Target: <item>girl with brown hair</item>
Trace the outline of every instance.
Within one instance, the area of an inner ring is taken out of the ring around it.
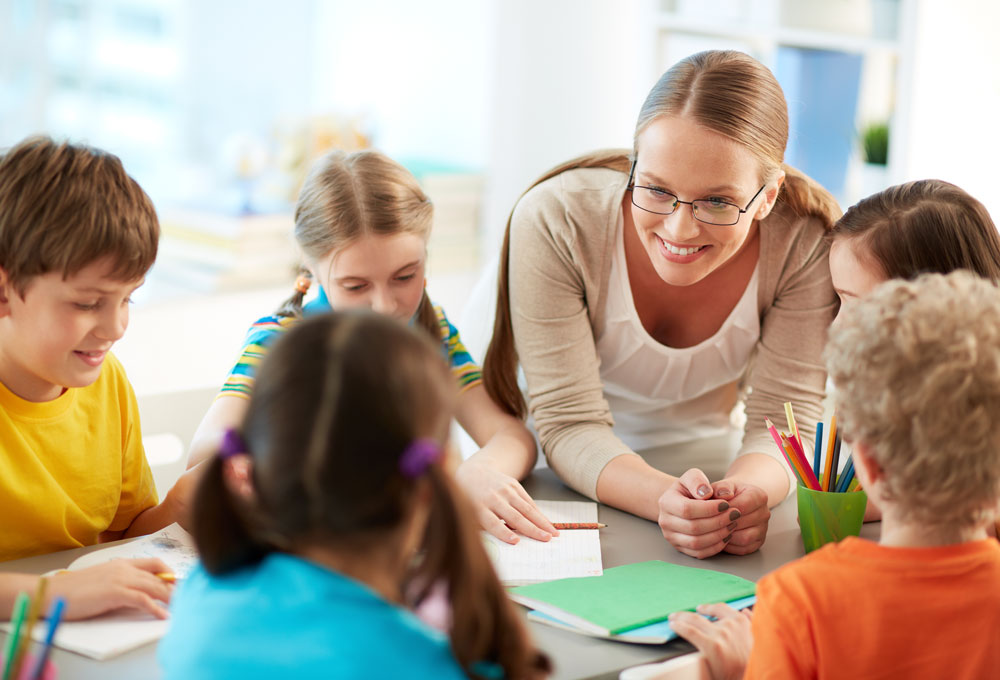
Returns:
[[[573,488],[602,502],[659,522],[665,538],[683,553],[702,558],[724,550],[740,554],[755,551],[765,539],[770,507],[784,499],[792,486],[787,469],[778,458],[763,419],[783,413],[783,402],[793,401],[806,448],[821,417],[825,378],[821,355],[826,329],[835,314],[836,300],[830,281],[826,233],[840,213],[830,193],[782,162],[788,134],[787,106],[774,74],[754,59],[739,52],[712,51],[691,55],[667,71],[651,91],[639,115],[632,149],[594,154],[565,163],[546,174],[520,199],[510,218],[502,249],[494,333],[484,366],[487,391],[514,414],[528,411],[515,379],[518,361],[525,372],[528,400],[544,453],[557,474]],[[731,460],[731,414],[745,388],[746,427],[736,459]],[[656,469],[643,457],[650,457],[668,472]]]
[[[866,198],[850,208],[833,228],[830,261],[833,285],[844,306],[866,295],[878,284],[889,279],[912,279],[923,273],[947,273],[960,269],[966,269],[995,282],[1000,282],[1000,234],[984,205],[957,186],[940,180],[928,179],[893,186]]]
[[[514,530],[543,542],[558,534],[517,481],[529,474],[537,459],[536,442],[524,424],[498,407],[483,388],[480,370],[465,348],[458,333],[439,306],[433,305],[426,291],[425,267],[428,241],[433,220],[433,206],[413,175],[402,166],[378,151],[344,152],[334,150],[315,163],[301,190],[296,204],[294,237],[302,252],[305,270],[296,283],[296,292],[277,312],[257,320],[248,331],[241,356],[194,436],[190,460],[192,466],[206,459],[217,446],[223,431],[241,421],[254,385],[255,369],[273,341],[302,318],[336,309],[368,308],[419,328],[435,341],[461,389],[455,418],[481,449],[459,466],[457,476],[464,490],[471,496],[483,529],[512,544],[519,540]],[[319,284],[318,295],[303,306],[305,296],[314,280]]]
[[[471,511],[448,472],[448,433],[459,394],[434,342],[394,321],[365,311],[321,315],[302,322],[276,342],[263,364],[250,405],[239,428],[228,431],[216,456],[209,460],[195,499],[192,530],[202,561],[178,590],[172,604],[172,626],[158,653],[167,678],[282,677],[534,678],[547,674],[549,661],[531,646],[525,629],[492,570]],[[451,613],[450,642],[421,623],[407,608],[419,605],[437,584],[445,585]],[[239,472],[249,467],[248,481]]]

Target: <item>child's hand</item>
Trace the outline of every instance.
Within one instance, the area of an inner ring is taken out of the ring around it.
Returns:
[[[78,570],[60,572],[49,579],[47,599],[51,602],[55,597],[62,596],[66,602],[64,617],[68,620],[86,619],[120,608],[133,608],[147,612],[161,619],[167,618],[168,612],[160,603],[169,601],[174,586],[159,578],[156,573],[172,572],[170,567],[158,558],[120,559]]]
[[[733,479],[724,479],[712,485],[713,497],[728,499],[730,505],[738,510],[741,515],[731,536],[724,549],[728,553],[744,555],[751,553],[759,549],[765,540],[770,516],[767,493],[759,487]]]
[[[486,464],[479,464],[471,459],[459,466],[456,476],[463,489],[475,505],[481,526],[491,534],[510,544],[518,543],[519,538],[515,531],[539,541],[547,541],[559,533],[538,508],[519,482],[514,478]]]
[[[741,510],[731,504],[731,500],[715,497],[715,492],[704,473],[698,469],[690,469],[675,481],[659,499],[659,513],[658,522],[665,539],[679,551],[690,556],[701,559],[718,553],[725,549],[737,527],[737,521],[742,515]]]
[[[176,521],[184,530],[189,530],[191,511],[197,487],[204,472],[207,468],[206,462],[202,462],[186,470],[177,480],[168,492],[162,503],[168,509],[170,521]]]
[[[669,617],[671,628],[680,636],[692,643],[706,658],[713,680],[737,680],[742,678],[748,661],[753,640],[751,626],[752,613],[748,609],[739,612],[725,604],[699,605],[697,614],[690,612],[677,612]],[[704,617],[711,616],[716,618],[715,623]]]

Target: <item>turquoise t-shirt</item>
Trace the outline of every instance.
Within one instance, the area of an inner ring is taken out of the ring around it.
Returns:
[[[257,367],[277,337],[301,320],[296,317],[279,317],[272,315],[256,320],[247,332],[239,358],[227,377],[219,396],[233,396],[249,398],[252,393]],[[482,383],[482,372],[465,347],[455,326],[451,324],[440,305],[433,305],[439,326],[442,351],[461,392]],[[320,288],[318,296],[303,306],[303,318],[327,312],[332,310],[324,291]]]
[[[273,553],[258,564],[221,576],[212,576],[201,567],[194,568],[172,597],[170,629],[157,650],[165,680],[272,680],[276,678],[325,678],[330,679],[403,678],[444,680],[466,678],[452,654],[447,638],[418,620],[410,611],[384,600],[369,587],[322,566],[289,554]]]

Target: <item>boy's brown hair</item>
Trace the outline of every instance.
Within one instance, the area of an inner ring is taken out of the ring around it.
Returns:
[[[834,401],[838,418],[847,441],[863,441],[885,474],[884,487],[888,498],[908,520],[928,525],[970,526],[996,513],[1000,496],[1000,288],[996,284],[962,270],[946,275],[926,274],[913,281],[893,280],[883,284],[863,299],[844,308],[831,328],[826,354],[827,368],[835,386]]]
[[[14,290],[22,297],[32,277],[58,271],[65,279],[101,258],[111,258],[114,278],[124,281],[137,280],[146,273],[155,260],[159,235],[159,224],[152,201],[135,180],[127,174],[117,156],[92,147],[61,142],[40,136],[26,139],[0,156],[0,265]]]

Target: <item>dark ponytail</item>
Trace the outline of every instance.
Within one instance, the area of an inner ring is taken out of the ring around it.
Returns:
[[[452,617],[450,637],[453,654],[468,675],[473,678],[489,678],[498,676],[482,666],[494,665],[503,669],[502,677],[513,679],[541,677],[552,671],[549,658],[535,648],[518,613],[500,583],[484,548],[473,509],[448,475],[439,465],[432,465],[427,474],[432,493],[433,504],[425,538],[425,555],[414,580],[423,586],[416,596],[416,605],[428,596],[433,586],[441,580],[446,584]]]
[[[243,502],[234,496],[224,478],[224,460],[218,455],[214,455],[204,463],[206,468],[195,493],[191,529],[202,563],[211,574],[222,574],[259,561],[275,549],[256,540],[248,529],[246,519],[246,509],[239,506]]]
[[[509,298],[509,248],[512,211],[507,221],[500,253],[496,307],[492,337],[483,364],[483,374],[485,389],[494,402],[509,413],[523,419],[527,414],[527,407],[522,393],[517,383],[517,371],[518,359],[513,336]],[[569,170],[587,168],[608,168],[627,174],[631,163],[631,153],[626,149],[611,149],[599,151],[573,159],[551,169],[533,183],[525,193],[543,182]]]

